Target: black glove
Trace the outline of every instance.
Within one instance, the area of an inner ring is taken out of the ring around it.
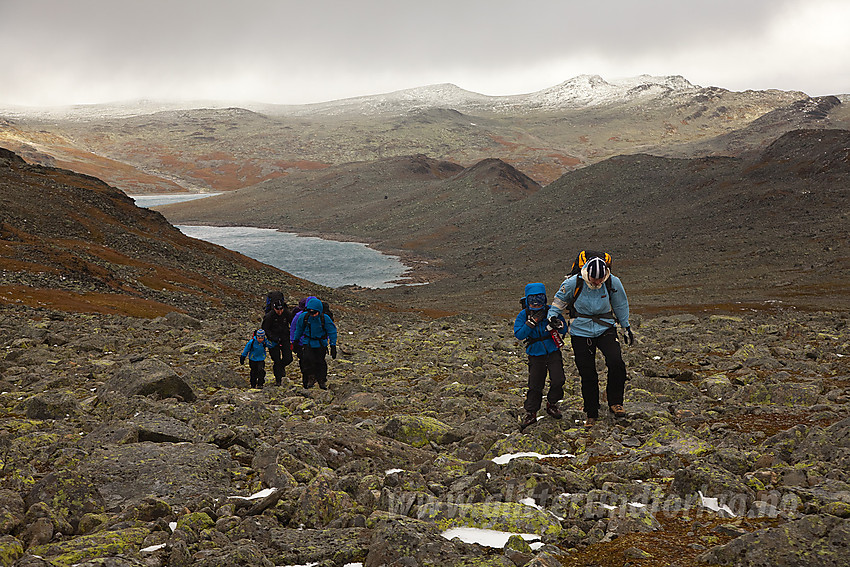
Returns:
[[[560,329],[563,325],[562,321],[556,316],[552,316],[549,320],[549,324],[552,328],[553,329]]]
[[[634,342],[634,336],[632,332],[630,327],[626,327],[623,329],[624,333],[624,342],[628,345],[632,345]]]
[[[241,356],[240,357],[240,364],[243,365],[244,365],[246,357],[243,355]]]
[[[336,345],[331,345],[330,348],[331,359],[336,359],[337,354],[337,350]]]

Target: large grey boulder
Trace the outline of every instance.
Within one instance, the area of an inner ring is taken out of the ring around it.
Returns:
[[[166,363],[156,359],[146,359],[141,361],[127,364],[118,369],[113,375],[98,391],[98,396],[102,398],[112,391],[128,396],[137,395],[145,396],[152,395],[160,399],[175,398],[188,402],[195,401],[196,395],[191,387]]]
[[[231,470],[236,466],[228,452],[210,444],[202,443],[164,443],[140,442],[123,445],[104,446],[95,451],[80,465],[80,469],[97,480],[99,489],[109,509],[126,506],[150,496],[154,496],[170,503],[183,503],[193,498],[204,497],[221,497],[231,495]]]
[[[775,528],[762,529],[736,538],[724,545],[713,548],[699,556],[697,560],[713,565],[733,565],[737,567],[753,567],[767,565],[774,567],[797,567],[803,565],[810,567],[837,567],[847,565],[847,543],[850,539],[850,520],[828,515],[810,515]]]

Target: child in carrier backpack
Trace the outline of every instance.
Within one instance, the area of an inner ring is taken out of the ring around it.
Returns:
[[[250,384],[252,388],[262,388],[265,382],[265,362],[267,345],[266,338],[266,332],[262,329],[258,329],[246,344],[240,357],[240,364],[244,364],[247,357],[250,369]]]

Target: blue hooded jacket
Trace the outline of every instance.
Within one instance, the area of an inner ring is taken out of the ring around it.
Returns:
[[[517,315],[514,326],[514,335],[518,340],[527,341],[526,351],[529,356],[540,356],[549,354],[558,350],[551,336],[550,331],[546,329],[547,325],[546,314],[550,306],[545,304],[540,315],[541,320],[533,325],[529,324],[529,317],[532,312],[528,309],[524,309]],[[547,293],[543,283],[530,283],[525,286],[525,298],[527,306],[528,296]],[[559,332],[563,335],[566,331],[566,321],[561,317],[563,325]]]
[[[267,339],[265,336],[263,341],[257,341],[256,334],[248,341],[243,349],[242,356],[254,361],[260,361],[265,360],[266,354],[266,348],[268,348]]]
[[[313,310],[318,311],[318,315],[313,316],[305,310],[301,316],[297,318],[293,343],[301,340],[301,344],[315,348],[325,347],[329,345],[336,345],[337,341],[337,329],[332,319],[323,312],[323,305],[321,301],[315,297],[311,297],[306,304],[307,310]]]

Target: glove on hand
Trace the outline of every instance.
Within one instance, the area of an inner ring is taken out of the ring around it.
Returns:
[[[244,356],[240,356],[240,364],[243,365],[244,365],[246,357],[243,355]]]
[[[626,327],[622,330],[624,330],[624,342],[628,345],[632,345],[634,342],[634,336],[632,332],[630,327]]]
[[[330,348],[330,352],[332,359],[336,359],[337,355],[337,349],[335,345],[331,345]]]
[[[552,328],[553,329],[560,329],[563,325],[562,321],[556,316],[554,316],[549,319],[549,324]]]

